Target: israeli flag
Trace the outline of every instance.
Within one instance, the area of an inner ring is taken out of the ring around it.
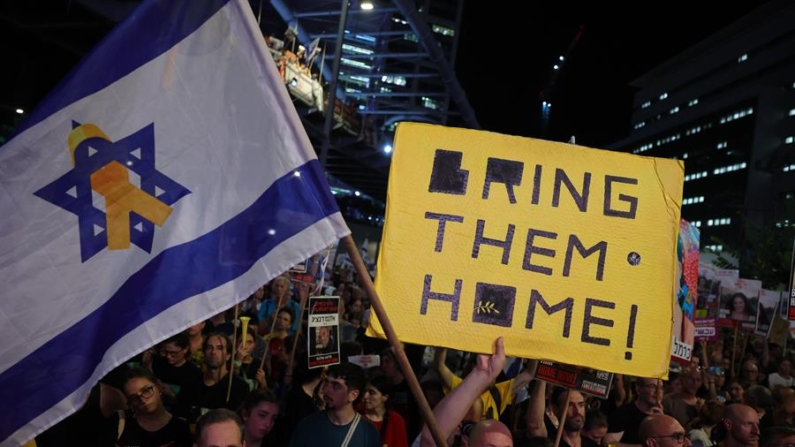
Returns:
[[[80,408],[94,384],[113,368],[156,343],[236,304],[270,279],[349,234],[308,140],[246,0],[144,1],[142,5],[112,33],[48,96],[8,144],[0,148],[0,369],[0,446],[19,446]]]

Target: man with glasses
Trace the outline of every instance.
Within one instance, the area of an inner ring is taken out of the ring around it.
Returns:
[[[677,447],[682,446],[687,447],[691,447],[691,443],[684,429],[678,420],[670,416],[662,414],[655,414],[646,417],[641,423],[639,429],[639,435],[642,440],[645,447]]]
[[[608,432],[604,439],[605,444],[617,444],[623,447],[640,446],[643,441],[638,432],[641,422],[649,415],[662,413],[661,401],[663,392],[663,386],[660,379],[644,378],[637,378],[634,383],[636,397],[635,401],[622,406],[611,413],[608,418]]]

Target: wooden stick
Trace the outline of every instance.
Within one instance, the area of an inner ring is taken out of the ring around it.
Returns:
[[[237,324],[239,316],[239,304],[234,305],[233,335],[233,339],[231,357],[231,367],[229,373],[229,377],[228,388],[226,398],[226,403],[230,401],[233,377],[235,369],[234,365],[235,359],[236,348],[237,334]]]
[[[292,371],[294,366],[294,358],[297,345],[299,337],[302,332],[302,323],[298,323],[300,324],[294,336],[293,344],[291,350],[287,368],[285,375],[285,383],[289,381],[291,382],[292,375]],[[301,309],[299,321],[302,322],[307,302],[308,302],[309,290],[302,294],[300,305]],[[309,286],[306,286],[308,290]]]
[[[731,369],[731,374],[732,380],[737,379],[735,372],[736,353],[737,341],[739,329],[739,324],[735,321],[734,333],[733,342],[732,354]]]
[[[743,337],[743,343],[741,351],[739,368],[740,370],[741,375],[742,373],[742,365],[744,357],[744,355],[747,349],[747,347],[751,337],[751,336],[750,332],[749,334],[744,334]],[[760,369],[759,374],[761,375],[762,371]]]
[[[559,420],[559,424],[557,430],[555,441],[552,447],[559,447],[560,441],[562,437],[564,425],[566,420],[571,397],[571,388],[567,388],[565,405],[563,408],[563,412]]]
[[[419,405],[419,410],[433,437],[437,447],[447,447],[446,439],[443,437],[429,404],[411,367],[402,345],[399,341],[383,305],[376,291],[370,276],[352,237],[348,235],[341,240],[353,264],[359,278],[359,283],[366,291],[372,306],[394,353],[406,380]]]
[[[274,309],[271,315],[272,322],[271,327],[269,333],[265,336],[273,334],[277,317],[278,317],[279,309],[288,305],[286,302],[284,306],[280,306],[279,302],[282,298],[272,298],[275,300]],[[270,341],[269,338],[266,343],[265,351],[260,363],[259,370],[264,368],[265,361],[268,355],[268,349]],[[282,275],[275,277],[274,280],[275,280]],[[287,331],[289,335],[289,327]],[[299,324],[299,330],[300,328],[300,322]]]

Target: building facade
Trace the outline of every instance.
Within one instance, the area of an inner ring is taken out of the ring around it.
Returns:
[[[685,176],[682,217],[700,228],[702,249],[722,251],[724,242],[738,248],[742,247],[744,217],[760,225],[783,227],[795,226],[795,51],[795,2],[773,1],[768,3],[632,82],[638,90],[635,96],[631,132],[626,138],[613,144],[608,148],[647,156],[683,159],[685,166]]]

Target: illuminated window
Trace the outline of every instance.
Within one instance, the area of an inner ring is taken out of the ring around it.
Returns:
[[[424,107],[431,109],[437,110],[441,107],[441,103],[440,102],[427,97],[422,97],[422,102]]]
[[[663,100],[667,98],[668,96],[668,94],[666,93],[664,93],[659,96],[659,100]]]
[[[433,24],[432,27],[432,31],[439,34],[446,36],[454,36],[455,34],[454,30],[449,28],[445,27],[435,24]]]
[[[348,44],[343,44],[343,51],[345,51],[351,53],[366,55],[372,55],[375,51],[365,48]]]
[[[688,106],[693,107],[691,106],[697,105],[699,100],[697,99],[693,99],[688,102]]]
[[[713,174],[718,175],[736,171],[747,168],[747,165],[744,161],[743,163],[733,164],[735,165],[726,166],[714,169]]]
[[[651,103],[651,101],[645,101],[647,102],[643,103],[641,107],[644,109],[650,107]],[[794,86],[795,88],[795,83]]]
[[[746,61],[748,59],[748,55],[746,54],[744,54],[738,58],[738,63],[740,63]]]
[[[697,197],[687,198],[683,199],[683,205],[689,205],[698,203],[702,203],[704,202],[704,198],[703,196],[699,196]]]
[[[371,70],[372,68],[373,67],[363,62],[342,57],[340,60],[342,64],[358,68],[361,68],[367,70]]]

